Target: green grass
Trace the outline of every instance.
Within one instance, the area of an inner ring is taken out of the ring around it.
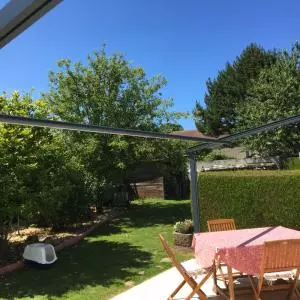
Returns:
[[[125,282],[132,281],[137,284],[171,267],[170,263],[160,261],[167,256],[161,246],[158,236],[158,232],[163,232],[170,242],[172,235],[172,227],[175,221],[191,217],[190,208],[190,201],[156,200],[145,200],[143,201],[135,201],[126,214],[121,217],[103,225],[96,231],[80,243],[59,253],[57,263],[49,269],[44,270],[31,269],[27,268],[10,274],[0,280],[0,299],[35,299],[42,300],[47,299],[51,300],[60,299],[102,299],[107,299],[127,289]],[[190,258],[192,254],[180,253],[179,259],[184,260]]]

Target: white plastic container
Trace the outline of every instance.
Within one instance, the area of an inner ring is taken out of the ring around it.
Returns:
[[[40,243],[35,243],[26,246],[23,254],[23,258],[28,261],[34,262],[39,264],[46,265],[53,264],[57,259],[57,258],[54,247],[50,244]]]

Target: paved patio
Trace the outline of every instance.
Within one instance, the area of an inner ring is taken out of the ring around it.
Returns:
[[[171,293],[175,288],[182,280],[181,276],[175,268],[172,268],[154,277],[149,279],[142,283],[112,298],[111,300],[141,300],[139,299],[148,300],[166,300]],[[203,287],[204,292],[205,292],[210,300],[220,300],[225,298],[216,295],[213,290],[213,282],[212,278],[207,281]],[[262,300],[282,300],[286,298],[286,292],[282,293],[277,293],[269,292],[262,294]],[[182,300],[190,293],[191,289],[186,285],[178,294],[175,299],[178,300]],[[197,265],[194,259],[193,259],[183,263],[187,270],[193,270],[197,269]],[[236,300],[252,300],[254,296],[250,295],[236,296]],[[195,281],[200,281],[202,276],[199,276]],[[200,299],[195,296],[194,299]],[[296,299],[295,295],[292,299]]]

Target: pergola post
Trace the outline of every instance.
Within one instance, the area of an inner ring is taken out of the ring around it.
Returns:
[[[195,155],[190,155],[189,158],[190,170],[191,190],[192,211],[194,227],[194,232],[199,234],[200,230],[200,221],[199,206],[198,187],[197,164],[197,160]]]

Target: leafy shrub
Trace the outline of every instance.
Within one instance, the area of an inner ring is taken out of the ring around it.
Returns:
[[[266,226],[276,226],[280,225],[293,228],[300,229],[300,220],[299,216],[300,208],[300,171],[280,171],[230,171],[205,173],[201,173],[199,177],[199,197],[201,228],[207,228],[206,222],[208,219],[227,218],[234,218],[239,228],[244,228]]]
[[[183,221],[176,222],[174,226],[174,232],[186,234],[189,234],[193,232],[193,224],[192,220],[188,219],[187,219]]]
[[[300,170],[300,158],[298,157],[290,157],[286,159],[283,163],[283,168],[289,170]]]
[[[207,151],[204,151],[198,156],[198,160],[205,161],[211,161],[218,160],[231,159],[231,157],[229,157],[223,154],[218,150],[204,149]]]
[[[112,135],[101,135],[79,132],[74,132],[43,128],[20,126],[0,123],[0,256],[2,255],[7,244],[7,233],[16,218],[21,218],[27,224],[35,223],[40,226],[64,227],[91,218],[90,207],[96,205],[98,213],[103,203],[102,193],[113,185],[121,185],[127,182],[129,171],[141,162],[158,162],[160,170],[168,168],[169,172],[186,172],[186,159],[184,155],[186,144],[179,141],[160,141]],[[51,87],[49,93],[43,94],[41,99],[33,100],[32,95],[14,92],[10,95],[5,93],[0,94],[0,113],[42,119],[57,119],[71,122],[163,132],[169,132],[182,129],[176,121],[187,114],[171,112],[172,100],[161,98],[160,89],[166,85],[166,80],[159,75],[149,80],[142,68],[133,66],[121,55],[107,56],[104,50],[88,57],[87,65],[64,60],[58,64],[59,71],[50,73],[49,79]]]

